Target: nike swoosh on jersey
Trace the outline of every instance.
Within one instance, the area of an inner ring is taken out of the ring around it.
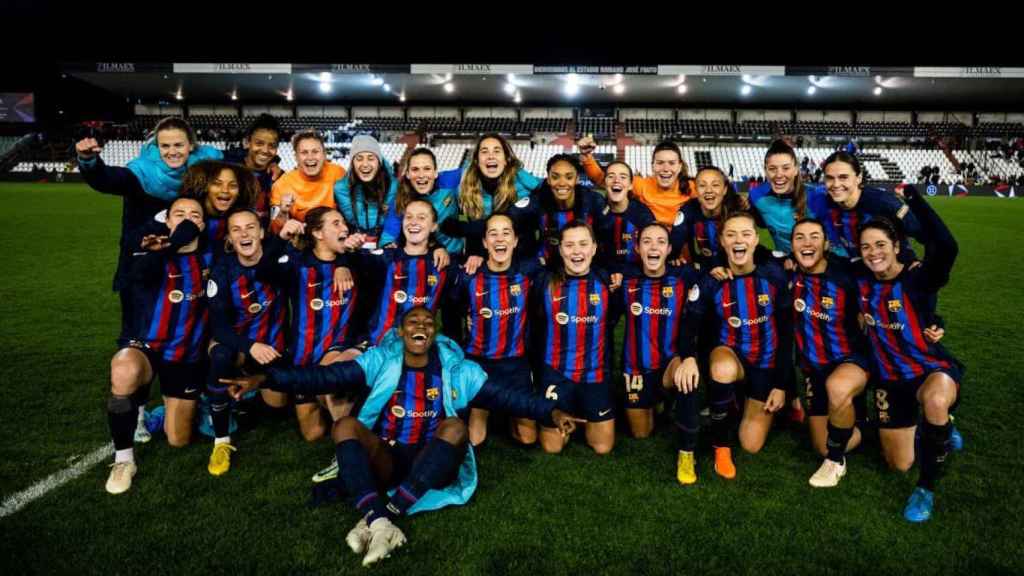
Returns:
[[[312,288],[318,286],[319,286],[323,283],[321,282],[317,282],[315,283],[310,283],[309,282],[308,287]]]
[[[178,275],[169,274],[168,277],[170,279],[174,279],[183,277],[183,274],[176,274]]]
[[[629,293],[633,293],[638,291],[642,289],[643,288],[633,288],[631,289],[627,289]]]
[[[489,291],[484,291],[486,292],[477,292],[476,295],[477,297],[481,297],[489,293]]]
[[[256,292],[254,289],[253,291],[251,291],[241,295],[242,298],[247,298]]]
[[[731,302],[727,303],[723,302],[723,307],[729,307],[733,306],[736,302]]]
[[[408,276],[394,276],[394,280],[403,280],[408,278]]]
[[[568,298],[568,296],[564,296],[564,297],[557,298],[553,298],[554,303],[555,302],[558,302],[564,300]]]
[[[600,417],[602,417],[606,415],[611,412],[611,409],[607,409],[607,410],[597,412]]]

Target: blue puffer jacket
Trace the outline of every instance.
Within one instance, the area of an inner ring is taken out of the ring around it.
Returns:
[[[355,192],[355,203],[350,192],[350,182],[348,176],[337,181],[334,187],[334,197],[339,210],[345,218],[351,233],[359,232],[378,237],[382,235],[387,212],[394,206],[398,188],[398,181],[390,164],[386,161],[381,161],[381,168],[385,170],[390,177],[390,181],[383,208],[376,203],[368,203],[364,195],[362,184],[357,184]],[[377,246],[382,246],[383,242],[379,238]]]

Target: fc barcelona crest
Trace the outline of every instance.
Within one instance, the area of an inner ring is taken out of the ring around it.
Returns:
[[[770,301],[770,298],[768,294],[759,294],[758,297],[758,304],[763,307],[768,305]]]
[[[822,298],[821,302],[822,308],[827,309],[832,309],[834,306],[834,302],[833,298],[827,296]]]
[[[428,275],[427,280],[427,284],[432,287],[436,285],[438,281],[438,279],[436,275]]]
[[[510,292],[512,296],[520,296],[521,294],[521,286],[518,284],[512,284],[510,287]]]
[[[427,400],[433,401],[437,399],[439,395],[439,389],[435,387],[436,388],[431,388],[427,389],[426,394]]]
[[[902,305],[900,300],[889,300],[887,304],[888,304],[888,308],[890,312],[898,312],[902,309]]]
[[[672,286],[666,286],[662,288],[662,296],[666,298],[670,298],[674,296],[674,290]]]
[[[594,294],[590,294],[589,299],[591,305],[596,306],[600,304],[600,295],[596,293],[592,293]]]

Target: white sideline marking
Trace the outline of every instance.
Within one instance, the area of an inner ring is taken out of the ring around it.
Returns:
[[[93,467],[113,454],[113,443],[108,443],[88,454],[70,467],[53,474],[22,491],[5,498],[0,508],[0,519],[13,514],[37,499],[84,474]]]

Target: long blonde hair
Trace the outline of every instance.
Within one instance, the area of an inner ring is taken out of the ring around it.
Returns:
[[[485,134],[478,142],[474,150],[470,165],[467,169],[460,185],[459,198],[459,206],[462,213],[475,220],[485,217],[484,211],[483,194],[481,181],[482,175],[479,166],[479,151],[484,140],[495,139],[502,145],[506,160],[506,167],[498,179],[498,186],[495,192],[492,213],[502,212],[515,202],[517,195],[515,184],[516,172],[522,168],[523,164],[514,153],[511,147],[503,137],[497,134]]]

